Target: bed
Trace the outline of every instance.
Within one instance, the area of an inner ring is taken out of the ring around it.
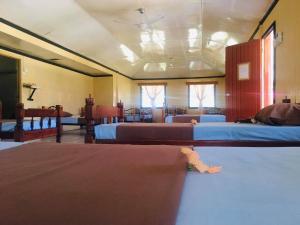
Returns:
[[[16,120],[3,120],[0,117],[0,139],[13,139],[18,142],[22,142],[42,138],[52,136],[56,136],[57,142],[60,142],[62,129],[61,124],[61,118],[63,111],[61,106],[57,105],[55,109],[35,108],[24,109],[24,104],[18,103],[16,107]],[[0,112],[3,106],[0,103]]]
[[[198,147],[193,149],[200,153],[202,160],[211,165],[215,164],[223,167],[221,173],[212,175],[198,173],[193,171],[185,172],[185,162],[177,159],[178,146],[89,145],[81,145],[45,143],[35,143],[30,145],[26,144],[16,148],[5,151],[0,151],[0,169],[2,176],[7,179],[0,179],[0,209],[2,213],[0,220],[0,224],[12,225],[29,224],[33,225],[72,224],[88,224],[151,225],[155,224],[182,225],[250,225],[257,224],[272,225],[276,224],[295,225],[300,224],[300,198],[299,191],[300,147],[269,148],[257,147]],[[132,163],[131,156],[144,158]],[[130,197],[129,203],[125,201],[124,195]],[[162,201],[155,202],[160,196]],[[129,179],[129,172],[133,177]]]
[[[198,123],[207,122],[225,122],[226,120],[226,119],[225,115],[220,115],[214,114],[216,115],[208,114],[196,115],[184,114],[184,115],[166,116],[165,121],[167,123],[190,123],[192,119],[197,121]]]
[[[292,146],[300,146],[300,126],[276,126],[256,124],[245,124],[220,122],[200,123],[193,125],[190,123],[152,123],[148,124],[142,123],[121,123],[95,124],[92,111],[94,102],[92,98],[88,98],[86,102],[86,110],[90,116],[85,119],[91,124],[87,128],[85,143],[93,143],[95,138],[95,143],[103,144],[107,143],[112,144],[157,144],[180,145],[207,146]],[[101,116],[101,113],[97,116]]]
[[[160,144],[206,146],[288,146],[300,146],[300,126],[274,126],[258,124],[245,124],[216,122],[214,123],[201,123],[194,125],[186,123],[174,123],[170,124],[164,123],[149,124],[133,123],[129,124],[125,123],[105,124],[96,125],[94,129],[96,143],[107,143],[130,144]]]
[[[94,135],[94,127],[100,124],[108,124],[122,122],[124,121],[124,107],[122,101],[118,102],[116,107],[112,106],[94,106],[94,99],[90,96],[86,99],[85,112],[86,130],[85,139],[85,143],[93,143]]]

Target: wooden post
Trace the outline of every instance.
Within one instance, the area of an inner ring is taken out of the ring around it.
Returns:
[[[93,123],[94,125],[93,116],[93,111],[94,99],[90,97],[92,96],[90,94],[89,98],[86,99],[85,112],[86,126],[85,143],[93,143]]]
[[[62,131],[61,118],[63,110],[63,107],[59,105],[56,105],[55,110],[56,108],[56,130],[57,128],[56,137],[56,141],[57,143],[61,143],[61,137]]]
[[[16,125],[14,134],[14,138],[16,142],[23,142],[24,140],[24,133],[23,126],[24,118],[25,114],[24,105],[23,103],[17,103],[16,108]]]
[[[119,109],[118,115],[119,113],[118,117],[118,119],[120,122],[124,122],[124,105],[121,101],[120,99],[120,102],[117,103],[118,111]]]

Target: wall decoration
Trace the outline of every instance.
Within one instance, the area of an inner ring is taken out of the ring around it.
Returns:
[[[249,80],[250,78],[250,62],[246,63],[244,63],[238,64],[238,80]]]

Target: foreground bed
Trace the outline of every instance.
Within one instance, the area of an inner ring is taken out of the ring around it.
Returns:
[[[250,225],[257,224],[272,225],[276,224],[295,225],[300,224],[300,197],[299,192],[300,148],[263,148],[203,147],[195,148],[206,163],[221,165],[223,168],[220,174],[211,175],[194,172],[188,172],[184,182],[185,168],[185,163],[178,154],[178,147],[164,146],[75,145],[36,143],[5,151],[0,151],[0,169],[3,179],[0,180],[0,207],[1,213],[0,224],[12,225],[29,224],[33,225],[38,224],[48,225],[59,224],[81,224],[156,225],[161,224],[174,225]]]

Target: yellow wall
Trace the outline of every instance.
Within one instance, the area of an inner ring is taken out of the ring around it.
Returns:
[[[280,0],[269,16],[265,22],[261,27],[257,36],[257,38],[261,38],[261,37],[274,21],[276,21],[276,26],[277,32],[283,32],[283,41],[276,49],[276,102],[280,102],[286,96],[292,100],[292,102],[300,102],[300,62],[299,64],[300,56],[300,31],[299,26],[300,22],[300,18],[299,14],[300,10],[300,0]]]
[[[170,80],[148,81],[134,81],[134,83],[132,91],[132,101],[136,106],[140,106],[140,88],[138,84],[141,83],[167,83],[166,92],[166,97],[167,105],[170,107],[176,106],[181,107],[188,107],[188,86],[185,82],[202,82],[217,81],[218,83],[216,86],[216,107],[225,107],[225,79],[223,78],[211,78],[209,79],[180,79]]]
[[[94,78],[94,92],[95,104],[98,105],[105,105],[109,106],[113,105],[113,76],[109,77],[100,77]]]
[[[39,88],[33,97],[35,101],[26,101],[30,93],[29,89],[21,87],[21,93],[20,100],[25,104],[25,108],[32,107],[50,106],[59,104],[63,106],[65,111],[70,112],[75,115],[79,114],[80,107],[84,106],[84,101],[89,93],[93,94],[93,78],[65,69],[22,56],[2,50],[0,50],[0,54],[6,56],[15,58],[20,60],[20,72],[21,84],[26,83],[35,83]]]
[[[90,94],[94,97],[96,105],[114,105],[121,100],[124,104],[125,108],[129,108],[135,106],[140,107],[140,91],[138,83],[145,83],[162,82],[167,83],[166,96],[168,106],[173,106],[188,107],[188,88],[185,82],[198,82],[217,81],[216,98],[216,107],[225,107],[225,78],[203,79],[182,79],[170,80],[148,81],[133,81],[125,77],[118,74],[114,74],[110,77],[102,77],[92,78],[78,73],[22,56],[2,50],[0,50],[0,54],[6,56],[15,58],[20,60],[20,66],[21,84],[26,83],[35,83],[39,88],[34,96],[34,101],[26,101],[30,93],[29,89],[21,87],[21,102],[25,103],[25,108],[34,107],[49,106],[59,104],[63,105],[65,111],[78,115],[80,108],[84,106],[85,99]]]
[[[132,105],[132,87],[133,81],[123,76],[116,74],[114,76],[114,104],[115,106],[117,102],[121,100],[124,104],[125,109],[126,108],[130,108]]]

